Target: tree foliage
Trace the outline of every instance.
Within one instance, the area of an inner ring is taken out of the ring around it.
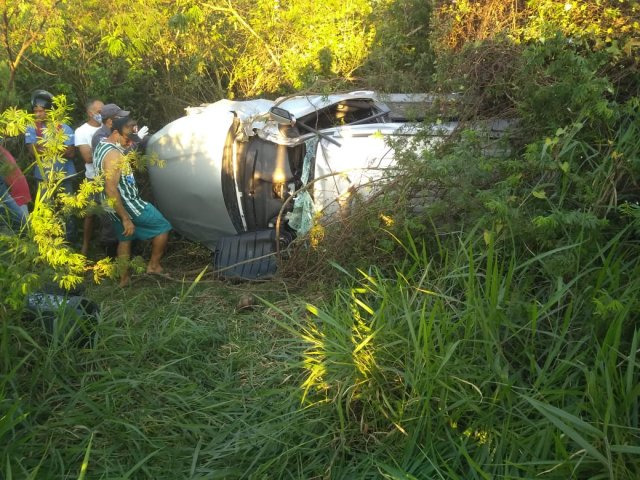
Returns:
[[[11,93],[14,87],[17,72],[22,63],[28,61],[28,54],[40,52],[46,55],[56,57],[60,52],[59,47],[64,25],[64,10],[67,3],[62,0],[37,0],[30,2],[2,2],[0,28],[0,40],[2,44],[2,53],[0,59],[8,74],[4,80],[3,90],[4,94],[0,101],[0,108],[4,102],[11,99]]]
[[[593,47],[633,61],[639,47],[638,3],[630,1],[606,2],[599,0],[576,2],[541,0],[504,2],[499,0],[422,2],[414,0],[366,0],[314,2],[307,0],[280,0],[203,2],[198,0],[131,2],[116,0],[107,3],[94,0],[21,0],[3,3],[0,27],[0,75],[9,104],[26,99],[33,88],[44,88],[66,95],[70,103],[79,105],[96,96],[134,109],[146,121],[158,127],[181,113],[184,107],[221,98],[280,94],[309,87],[320,91],[327,82],[335,87],[373,87],[390,91],[426,91],[435,86],[432,76],[435,59],[451,49],[458,51],[470,43],[504,37],[516,44],[549,39],[559,32],[577,42],[586,41]]]
[[[68,96],[71,102],[83,102],[95,96],[136,108],[138,113],[161,123],[176,115],[186,106],[223,97],[247,97],[280,93],[316,85],[320,81],[341,79],[349,81],[366,60],[377,29],[369,20],[376,2],[369,0],[346,2],[334,0],[328,2],[265,0],[259,2],[239,1],[204,2],[189,0],[170,2],[151,0],[142,4],[117,0],[107,3],[94,1],[58,0],[58,10],[42,24],[32,24],[29,20],[40,6],[24,1],[15,2],[4,10],[24,12],[19,17],[9,15],[1,33],[23,47],[21,64],[5,51],[0,56],[12,69],[11,89],[19,65],[22,72],[15,85],[22,96],[37,85]]]
[[[612,47],[621,48],[629,54],[640,46],[638,42],[640,6],[635,0],[621,0],[614,2],[599,0],[573,1],[557,0],[518,0],[506,2],[499,0],[457,1],[446,0],[437,2],[437,47],[459,49],[470,42],[486,40],[504,33],[517,42],[542,41],[552,38],[558,33],[572,39],[589,39],[598,48]]]
[[[26,224],[0,232],[0,291],[2,300],[0,306],[5,309],[20,309],[25,296],[34,287],[50,280],[67,290],[77,287],[84,280],[86,273],[92,271],[96,282],[115,273],[109,258],[93,263],[81,254],[75,252],[65,240],[64,215],[83,215],[89,207],[95,206],[94,195],[102,190],[102,182],[82,182],[76,194],[66,193],[60,188],[65,174],[52,168],[65,149],[66,134],[56,126],[66,120],[69,108],[63,95],[54,98],[54,107],[49,113],[41,142],[42,150],[36,154],[36,163],[45,174],[36,192],[32,211]],[[22,133],[28,125],[32,125],[34,121],[33,115],[11,107],[0,115],[0,137]]]

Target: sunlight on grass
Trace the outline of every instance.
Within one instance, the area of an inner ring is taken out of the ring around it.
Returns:
[[[89,460],[91,449],[92,444],[94,437],[94,433],[92,432],[88,443],[82,463],[79,476],[78,475],[78,480],[84,480],[89,464]]]
[[[327,372],[326,364],[327,362],[326,354],[327,348],[325,344],[326,340],[323,333],[319,331],[314,325],[308,325],[307,329],[300,335],[309,347],[305,352],[305,356],[303,362],[304,367],[307,372],[307,377],[302,384],[302,388],[304,392],[302,396],[302,403],[307,399],[310,389],[317,393],[325,393],[326,400],[326,393],[329,389],[329,384],[325,381]],[[314,306],[311,310],[317,311]]]
[[[373,316],[374,312],[364,301],[359,299],[357,295],[366,293],[366,289],[357,288],[353,288],[350,293],[352,302],[350,308],[351,308],[353,323],[351,329],[351,342],[353,346],[352,354],[352,361],[360,375],[356,383],[366,383],[376,369],[375,350],[373,342],[375,334],[366,318],[361,312],[363,311],[369,316]]]

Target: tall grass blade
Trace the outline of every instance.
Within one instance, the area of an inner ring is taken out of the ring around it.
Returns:
[[[200,272],[190,285],[186,291],[181,297],[181,301],[182,301],[187,298],[200,282],[210,265],[206,265]]]
[[[198,457],[203,443],[202,437],[199,439],[193,454],[192,459],[190,473],[190,478],[193,478],[197,465],[198,461]]]
[[[123,479],[127,479],[131,477],[137,470],[144,466],[145,463],[150,459],[162,451],[159,449],[152,452],[143,458],[138,462],[129,470],[124,474]]]
[[[460,343],[462,341],[458,340],[457,340],[447,348],[447,350],[439,367],[435,374],[436,379],[438,377],[441,371],[446,365],[449,361],[451,357]]]
[[[609,468],[609,460],[603,455],[590,443],[573,428],[563,421],[564,420],[585,431],[594,435],[599,438],[602,438],[602,433],[593,426],[574,416],[562,410],[547,404],[545,404],[525,395],[521,396],[546,418],[565,434],[572,439],[579,445],[593,458],[597,460],[605,466]]]
[[[81,467],[80,473],[77,480],[84,480],[88,468],[91,449],[94,433],[92,432],[90,436],[89,440],[84,456]]]

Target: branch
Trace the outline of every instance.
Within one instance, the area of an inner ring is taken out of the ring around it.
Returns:
[[[61,0],[57,0],[52,6],[50,10],[43,13],[42,19],[36,29],[30,30],[30,38],[24,41],[20,49],[13,60],[9,56],[9,60],[12,70],[16,70],[26,50],[37,40],[39,35],[41,35],[47,23],[49,16],[58,6],[61,2]],[[8,44],[8,30],[9,26],[7,22],[5,26],[7,34],[6,36]],[[29,25],[31,26],[33,22],[33,17]]]
[[[251,34],[264,46],[272,60],[274,64],[278,67],[280,67],[280,63],[278,59],[266,41],[260,37],[258,33],[248,24],[236,10],[232,7],[231,2],[228,1],[229,7],[219,7],[211,5],[205,4],[206,7],[212,10],[217,11],[229,13]]]
[[[7,8],[5,7],[3,14],[4,32],[3,30],[4,35],[4,39],[5,47],[7,51],[7,56],[9,64],[12,69],[11,58],[12,60],[12,52],[9,40],[9,18],[7,12]]]
[[[24,56],[24,61],[25,61],[31,65],[31,66],[45,74],[51,76],[56,76],[59,74],[43,69],[45,68],[41,67],[32,61],[28,56]]]

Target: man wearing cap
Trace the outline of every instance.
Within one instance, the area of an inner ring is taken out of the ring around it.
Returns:
[[[75,146],[78,150],[85,166],[85,177],[90,181],[94,179],[95,173],[93,163],[92,147],[91,147],[93,135],[102,125],[101,111],[103,106],[103,102],[96,99],[92,99],[85,104],[85,108],[87,116],[87,121],[75,130]],[[84,219],[83,240],[81,252],[83,255],[87,255],[92,232],[94,215],[87,214]]]
[[[128,116],[129,112],[123,110],[115,104],[104,104],[101,110],[101,116],[102,126],[94,132],[91,142],[91,147],[93,151],[95,149],[102,139],[106,138],[111,134],[111,130],[113,118],[117,115],[122,116]]]
[[[130,112],[122,109],[117,104],[107,104],[102,107],[101,113],[102,121],[102,127],[94,133],[91,144],[93,151],[101,140],[108,137],[111,133],[112,121],[115,116],[124,117],[129,116]],[[138,131],[136,126],[134,126],[134,132],[128,140],[129,144],[125,146],[129,148],[135,144],[140,143],[148,133],[148,128],[145,126]]]
[[[129,112],[120,109],[112,118],[110,135],[98,143],[93,153],[94,166],[98,175],[104,175],[105,185],[103,195],[105,206],[114,221],[114,225],[119,241],[117,258],[128,261],[131,253],[131,243],[133,239],[152,240],[152,252],[147,268],[148,274],[162,274],[163,270],[160,261],[166,248],[171,225],[154,206],[141,198],[130,166],[127,162],[124,149],[134,133],[135,122],[129,116]],[[129,283],[128,267],[121,272],[120,285],[124,286]]]

